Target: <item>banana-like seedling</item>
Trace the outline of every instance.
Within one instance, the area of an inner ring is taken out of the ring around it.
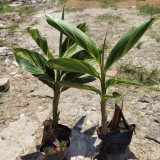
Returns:
[[[105,135],[108,133],[107,123],[106,100],[110,98],[115,98],[119,97],[119,94],[108,94],[107,91],[108,88],[115,85],[125,85],[132,86],[141,87],[149,89],[153,91],[160,91],[160,90],[155,88],[134,82],[114,78],[110,78],[106,76],[107,71],[111,68],[111,66],[128,53],[131,49],[156,20],[156,18],[151,18],[150,20],[146,21],[138,26],[133,28],[126,33],[117,43],[110,52],[106,60],[104,57],[104,51],[106,40],[106,35],[104,41],[103,49],[101,50],[97,48],[95,43],[83,32],[79,29],[68,23],[62,20],[55,19],[49,15],[46,15],[46,19],[48,23],[71,39],[77,44],[85,50],[96,62],[99,66],[100,73],[95,69],[93,65],[92,65],[86,61],[84,61],[77,59],[70,59],[62,57],[55,59],[49,60],[46,65],[50,68],[54,68],[57,70],[62,70],[68,72],[77,72],[81,74],[88,74],[94,77],[99,80],[100,85],[100,89],[93,86],[80,83],[79,82],[69,81],[67,79],[63,79],[58,83],[64,87],[72,87],[89,90],[97,93],[100,98],[101,116],[102,134]]]
[[[14,55],[17,62],[21,68],[30,73],[51,88],[52,88],[54,96],[53,103],[53,125],[55,129],[58,125],[59,115],[58,106],[61,93],[69,88],[69,87],[62,86],[57,82],[62,81],[74,81],[75,83],[79,83],[84,84],[95,80],[94,76],[87,75],[84,73],[75,72],[74,70],[70,72],[66,72],[61,70],[56,70],[56,67],[48,67],[47,62],[55,59],[54,54],[53,55],[49,49],[49,47],[47,41],[40,33],[37,29],[30,27],[28,27],[27,31],[33,39],[37,44],[41,50],[41,53],[35,52],[35,51],[23,48],[14,48]],[[69,36],[65,36],[65,39],[63,32],[60,32],[59,49],[59,58],[65,58],[70,59],[79,60],[83,62],[87,62],[91,63],[95,61],[94,60],[90,54],[85,50],[84,49],[76,51],[77,49],[77,45],[74,40],[72,40]],[[83,32],[85,32],[87,28],[86,23],[81,23],[75,28],[77,28]],[[63,8],[62,17],[62,21],[64,18],[64,10]]]

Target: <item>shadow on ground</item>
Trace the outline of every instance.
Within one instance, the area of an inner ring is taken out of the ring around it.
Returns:
[[[81,117],[72,129],[72,132],[73,140],[71,140],[71,144],[72,148],[68,150],[70,151],[68,152],[74,152],[69,155],[67,155],[67,158],[70,157],[75,157],[76,160],[76,157],[82,157],[86,156],[86,151],[85,153],[86,149],[89,147],[91,151],[89,152],[91,153],[87,153],[87,157],[94,157],[99,150],[101,144],[99,144],[95,146],[94,144],[96,140],[96,137],[92,137],[91,135],[93,135],[95,131],[96,127],[97,126],[94,126],[86,130],[82,133],[80,128],[78,128],[79,125],[84,123],[86,116],[82,116],[84,117]],[[134,160],[138,160],[135,156],[133,152],[130,151],[129,146],[127,150],[123,155],[113,155],[107,154],[107,160],[132,160],[130,159]],[[32,152],[34,153],[27,154],[21,157],[21,160],[42,160],[39,155],[39,151],[40,145],[37,145],[36,148],[37,148],[37,152]],[[81,148],[79,152],[73,150],[79,142],[77,142],[81,140],[81,138],[83,142],[87,141],[87,146],[83,146],[84,144],[82,143],[80,147],[82,148],[82,150],[85,150],[85,151],[82,151],[81,150]],[[74,137],[78,136],[79,138],[78,140]],[[71,160],[70,159],[66,159],[69,160]]]

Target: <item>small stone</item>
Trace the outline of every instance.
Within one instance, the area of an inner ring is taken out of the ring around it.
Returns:
[[[4,29],[8,28],[8,26],[0,23],[0,29]]]
[[[25,116],[25,114],[21,114],[20,117],[21,118]]]
[[[16,75],[18,73],[14,72],[11,72],[10,75]]]
[[[24,5],[23,4],[23,2],[12,2],[14,3],[7,5],[10,7],[16,7]]]
[[[92,108],[92,111],[96,111],[98,109],[96,108]]]
[[[12,49],[11,49],[7,47],[0,47],[0,55],[4,56],[8,55],[12,55],[13,53]]]
[[[136,7],[137,6],[132,6],[130,7],[135,9]]]
[[[8,91],[8,90],[10,87],[10,83],[8,79],[7,78],[4,78],[0,79],[0,92],[4,92]]]
[[[88,119],[87,118],[86,125],[91,125],[92,124],[90,120]]]
[[[2,135],[1,134],[1,139],[4,140],[6,140],[6,137]]]
[[[19,15],[15,15],[15,21],[20,22],[21,21],[21,17]]]

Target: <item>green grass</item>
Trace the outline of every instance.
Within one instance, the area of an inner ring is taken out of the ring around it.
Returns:
[[[159,84],[160,82],[160,71],[156,70],[156,69],[149,71],[148,71],[145,69],[137,68],[133,66],[129,65],[123,65],[125,66],[120,66],[120,68],[118,70],[118,78],[123,79],[129,80],[132,81],[136,81],[145,85],[152,85]]]
[[[65,12],[76,12],[77,11],[81,12],[85,9],[77,8],[67,8],[66,7]]]
[[[2,7],[4,8],[0,8],[0,14],[9,13],[11,13],[15,11],[15,8],[7,6]]]
[[[125,23],[125,21],[122,17],[118,16],[116,16],[109,14],[101,14],[103,15],[99,15],[97,18],[97,20],[104,21],[111,23],[112,21],[112,23],[117,22]]]
[[[15,12],[21,14],[28,14],[32,13],[36,11],[36,8],[32,6],[23,6],[13,7],[5,6],[2,8],[0,8],[0,14],[9,13]]]
[[[21,6],[17,8],[17,12],[20,14],[21,14],[25,13],[28,14],[36,12],[36,8],[31,6]]]
[[[60,3],[66,3],[68,1],[66,0],[59,0]]]
[[[14,23],[8,27],[8,33],[9,35],[13,35],[18,27],[18,24],[16,23]]]
[[[141,13],[149,14],[153,15],[154,14],[159,14],[160,12],[160,8],[153,7],[148,5],[143,5],[145,6],[142,6],[138,8]]]
[[[0,40],[0,47],[2,47],[6,45],[6,42],[4,40]]]

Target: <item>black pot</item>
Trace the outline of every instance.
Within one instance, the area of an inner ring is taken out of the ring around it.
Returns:
[[[44,154],[40,152],[40,156],[41,160],[63,160],[67,153],[67,151],[68,149],[65,150],[54,154],[44,155]]]
[[[67,149],[60,152],[55,153],[53,154],[45,155],[43,151],[43,150],[47,145],[43,140],[42,138],[42,141],[43,143],[40,148],[40,158],[43,160],[63,160],[67,153],[69,145],[70,145],[70,138],[69,138],[71,135],[71,129],[68,127],[64,125],[58,124],[59,128],[61,131],[59,134],[58,140],[63,140],[67,141],[66,140],[68,141],[67,148]]]
[[[133,133],[135,129],[135,125],[131,123],[130,128],[134,128],[132,130],[123,132],[116,132],[110,133],[107,135],[105,135],[105,136],[100,133],[98,133],[98,136],[102,141],[103,146],[105,146],[106,152],[112,154],[121,154],[125,152],[127,150],[128,146],[130,143],[131,142]],[[101,128],[98,129],[101,130]]]

